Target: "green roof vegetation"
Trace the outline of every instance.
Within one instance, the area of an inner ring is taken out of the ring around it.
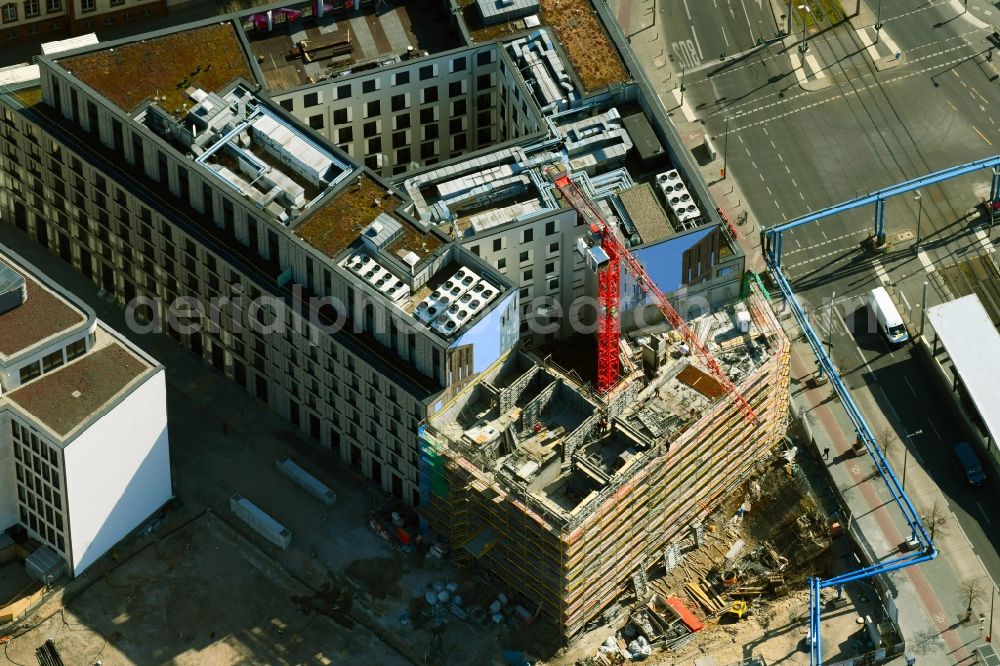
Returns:
[[[256,82],[234,26],[230,23],[222,23],[136,42],[60,60],[60,64],[79,79],[124,110],[129,111],[145,100],[156,98],[160,107],[169,112],[181,110],[192,103],[185,92],[188,87],[200,88],[206,91],[217,91],[238,76]]]
[[[625,81],[629,78],[618,52],[600,22],[589,0],[540,0],[541,9],[540,21],[553,29],[556,39],[561,42],[586,91],[590,92],[600,90],[611,84]]]

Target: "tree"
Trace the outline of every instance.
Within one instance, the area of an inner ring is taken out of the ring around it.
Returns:
[[[891,426],[886,426],[879,431],[876,435],[878,444],[881,444],[883,456],[887,457],[889,450],[893,447],[897,440],[895,431]]]
[[[977,578],[970,578],[962,581],[959,586],[960,597],[965,600],[967,607],[964,621],[968,622],[971,618],[973,610],[972,609],[973,604],[981,598],[983,594],[983,590],[982,581]]]
[[[925,525],[929,530],[930,540],[934,541],[936,533],[940,532],[943,534],[947,533],[947,525],[949,518],[949,513],[946,507],[941,504],[939,500],[935,500],[931,507],[927,510],[922,518]]]

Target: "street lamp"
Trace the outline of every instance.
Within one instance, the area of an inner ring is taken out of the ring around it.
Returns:
[[[906,475],[908,458],[908,453],[909,445],[913,443],[909,440],[904,447],[904,459],[902,479],[902,490],[905,492]],[[908,440],[912,437],[919,435],[923,433],[922,428],[912,433],[907,433],[904,437]]]
[[[802,17],[803,23],[803,39],[798,48],[800,52],[804,53],[808,51],[807,32],[807,26],[808,22],[807,17],[811,9],[806,5],[798,5],[798,10],[805,12],[805,16]]]
[[[833,343],[832,337],[833,335],[833,321],[837,313],[836,306],[836,291],[833,291],[831,298],[831,308],[829,312],[828,320],[827,333],[828,355],[832,355]],[[839,372],[843,375],[846,369],[844,368],[839,368]]]
[[[916,241],[914,245],[914,252],[918,252],[921,239],[920,229],[922,216],[922,198],[920,190],[915,190],[914,198],[918,205],[918,213],[916,235]]]
[[[879,43],[880,32],[882,25],[880,18],[882,0],[878,0],[877,7],[876,22],[874,26],[876,32],[876,36],[875,43]]]

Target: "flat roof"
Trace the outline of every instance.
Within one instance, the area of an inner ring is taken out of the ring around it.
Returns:
[[[1000,374],[1000,335],[976,294],[972,294],[927,309],[927,317],[950,357],[968,393],[994,441],[1000,441],[1000,393],[996,389],[996,381]]]
[[[321,203],[317,209],[292,229],[292,233],[333,259],[361,237],[363,230],[381,214],[389,214],[401,204],[401,200],[368,176],[362,176],[360,181],[349,182],[329,201]],[[402,251],[412,251],[422,259],[437,249],[443,243],[438,236],[424,231],[403,220],[392,217],[401,223],[402,235],[384,250],[397,255]]]
[[[152,366],[128,350],[115,340],[105,346],[90,352],[62,367],[25,384],[6,394],[6,398],[30,414],[60,437],[65,437],[110,402]]]
[[[643,183],[618,193],[619,198],[629,218],[635,225],[644,244],[656,243],[667,239],[675,234],[663,208],[649,183]]]
[[[64,300],[43,286],[29,275],[15,269],[13,270],[24,277],[27,291],[27,299],[19,306],[0,315],[0,355],[9,357],[19,353],[47,339],[70,329],[86,321],[88,316],[82,311],[72,307]]]
[[[59,60],[60,65],[89,86],[125,111],[129,111],[145,100],[158,97],[157,104],[166,111],[171,112],[189,101],[185,92],[190,86],[208,91],[217,91],[238,76],[256,82],[241,42],[232,23],[226,22],[181,31],[99,50]]]

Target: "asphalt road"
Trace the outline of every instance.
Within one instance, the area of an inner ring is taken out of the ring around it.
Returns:
[[[684,69],[686,115],[696,115],[727,162],[727,177],[735,179],[760,226],[770,226],[933,171],[1000,153],[1000,72],[989,59],[985,9],[997,9],[980,0],[971,0],[968,15],[948,0],[882,0],[882,30],[876,36],[874,16],[864,7],[852,24],[821,23],[809,36],[806,55],[797,50],[802,23],[793,24],[796,37],[756,46],[757,36],[772,39],[784,25],[778,0],[742,4],[739,0],[671,1],[661,11],[667,54],[676,77]],[[912,318],[918,319],[924,281],[929,285],[928,306],[952,297],[940,278],[940,269],[973,256],[991,253],[1000,231],[985,239],[978,213],[969,213],[989,190],[989,173],[983,172],[921,190],[919,201],[909,194],[886,203],[886,232],[893,245],[887,255],[876,259],[860,251],[859,243],[872,228],[872,208],[844,213],[785,234],[783,266],[801,300],[814,311],[825,339],[832,333],[834,358],[850,387],[866,386],[917,460],[941,487],[967,536],[995,579],[1000,579],[1000,517],[988,514],[997,486],[972,489],[963,484],[950,460],[951,445],[963,437],[961,427],[938,392],[944,390],[907,348],[890,349],[883,338],[870,330],[860,295],[881,284],[895,288]],[[833,297],[839,305],[838,316],[827,319]],[[914,250],[918,231],[922,241],[919,253]]]

